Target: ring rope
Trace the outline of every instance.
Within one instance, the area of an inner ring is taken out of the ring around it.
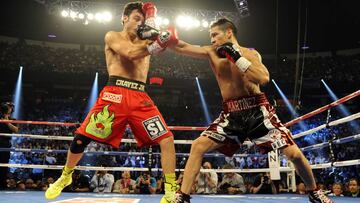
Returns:
[[[360,112],[340,119],[331,122],[327,124],[324,124],[306,131],[293,135],[293,139],[296,139],[315,132],[325,128],[328,126],[334,126],[354,120],[360,118]],[[44,135],[21,134],[0,133],[0,136],[15,137],[20,137],[37,139],[56,140],[63,140],[72,141],[73,137],[60,136]],[[174,143],[177,144],[192,144],[192,140],[175,140]],[[136,139],[122,139],[121,142],[124,143],[136,143]],[[179,126],[173,126],[176,127],[181,127]],[[193,128],[198,128],[196,127],[190,127]]]
[[[357,113],[343,118],[333,121],[329,122],[328,124],[324,124],[306,131],[293,135],[293,139],[296,139],[302,137],[306,135],[313,134],[315,132],[331,126],[335,126],[344,123],[360,118],[360,112]]]
[[[110,167],[88,166],[76,166],[76,170],[96,170],[119,171],[148,171],[148,168],[123,167]],[[327,163],[311,165],[311,169],[319,169],[328,168],[332,166],[339,167],[358,165],[360,165],[360,159],[354,159],[356,160],[339,161],[331,163]],[[50,169],[61,170],[63,167],[63,165],[45,165],[23,164],[10,164],[0,163],[0,167],[23,168]],[[268,167],[263,169],[201,169],[200,172],[209,172],[213,171],[219,173],[226,173],[230,172],[243,173],[252,173],[269,172],[270,170]],[[292,172],[294,169],[287,167],[280,167],[280,172]],[[154,168],[151,170],[158,171],[162,171],[162,168]],[[176,169],[176,171],[184,171],[184,169]]]
[[[45,153],[66,153],[69,151],[67,150],[61,150],[43,149],[39,149],[19,148],[0,148],[0,151],[21,152]],[[148,152],[130,152],[110,151],[85,151],[83,152],[87,154],[102,155],[110,155],[115,156],[113,155],[128,156],[139,156],[148,155]],[[267,157],[266,153],[265,155],[260,154],[234,154],[233,157]],[[204,157],[226,157],[225,155],[218,153],[208,153],[204,154]],[[187,157],[191,154],[189,153],[176,153],[177,156],[182,156]],[[153,155],[161,155],[161,153],[155,152],[154,151]]]
[[[0,151],[22,152],[46,153],[67,153],[67,150],[38,149],[18,148],[0,148]],[[137,156],[146,155],[149,153],[147,152],[129,152],[109,151],[84,151],[88,154],[105,155],[110,155],[131,156]],[[335,144],[341,144],[350,142],[360,140],[360,134],[355,134],[357,135],[354,135],[335,140],[332,142]],[[303,151],[307,151],[324,148],[328,146],[329,146],[329,142],[325,142],[323,143],[317,144],[301,148],[299,148]],[[250,156],[250,157],[254,156],[258,157],[265,156],[267,155],[255,154],[234,154],[233,158],[234,157],[246,157]],[[225,157],[225,155],[218,153],[207,153],[203,155],[206,157]],[[176,153],[176,155],[181,156],[189,156],[189,153]],[[154,151],[153,155],[161,155],[161,153],[155,152]]]
[[[335,140],[333,140],[333,143],[336,144],[341,144],[358,140],[360,140],[360,134],[358,134],[356,135],[350,136],[343,138]],[[307,151],[311,150],[324,148],[329,146],[329,142],[323,142],[325,143],[316,144],[309,146],[301,148],[299,148],[303,151]]]
[[[330,108],[334,107],[347,101],[351,99],[360,95],[360,90],[357,91],[352,93],[329,104],[319,108],[302,116],[301,116],[286,123],[285,126],[288,127],[313,116],[323,112],[329,109]]]

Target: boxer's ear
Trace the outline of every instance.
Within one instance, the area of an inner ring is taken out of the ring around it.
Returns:
[[[127,22],[129,18],[129,16],[125,15],[124,15],[122,17],[122,23],[124,26],[125,22]]]
[[[225,33],[227,38],[227,39],[231,39],[231,38],[233,34],[231,29],[229,28],[227,28]]]

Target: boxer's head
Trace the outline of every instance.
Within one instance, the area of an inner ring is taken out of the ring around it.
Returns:
[[[227,42],[232,42],[231,40],[236,37],[237,32],[237,28],[235,26],[229,19],[225,18],[221,18],[211,24],[210,27],[210,31],[211,43],[216,46],[219,46]]]
[[[138,26],[144,22],[144,14],[142,10],[143,3],[141,2],[131,2],[127,4],[126,4],[124,8],[122,19],[122,24],[123,22],[124,29],[128,30],[128,31],[136,33]]]

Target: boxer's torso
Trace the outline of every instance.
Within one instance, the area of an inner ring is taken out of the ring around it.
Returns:
[[[149,68],[150,60],[150,56],[146,56],[146,57],[135,60],[130,60],[117,54],[107,45],[105,45],[105,52],[107,68],[108,74],[110,75],[123,77],[146,83],[147,76]],[[127,40],[124,32],[117,32],[117,40]],[[142,40],[137,39],[133,40],[133,41],[129,39],[130,43],[135,44],[144,44],[147,42]]]
[[[209,56],[210,63],[213,71],[217,80],[224,101],[225,100],[234,99],[242,97],[256,94],[261,93],[259,85],[251,81],[232,63],[228,59],[224,58],[219,58],[214,48],[210,46],[207,48]],[[240,51],[247,48],[240,47]]]

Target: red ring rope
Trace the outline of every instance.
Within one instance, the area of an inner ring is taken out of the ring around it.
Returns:
[[[285,126],[287,127],[295,124],[301,121],[311,117],[327,110],[332,107],[336,106],[345,102],[351,99],[360,95],[360,90],[357,91],[342,98],[338,100],[315,110],[306,114],[286,123]],[[34,121],[14,120],[0,120],[0,123],[6,123],[27,124],[42,125],[63,126],[75,126],[81,124],[79,123],[60,122],[38,121]],[[172,130],[193,131],[202,131],[208,128],[206,127],[184,126],[169,126],[169,129]]]

